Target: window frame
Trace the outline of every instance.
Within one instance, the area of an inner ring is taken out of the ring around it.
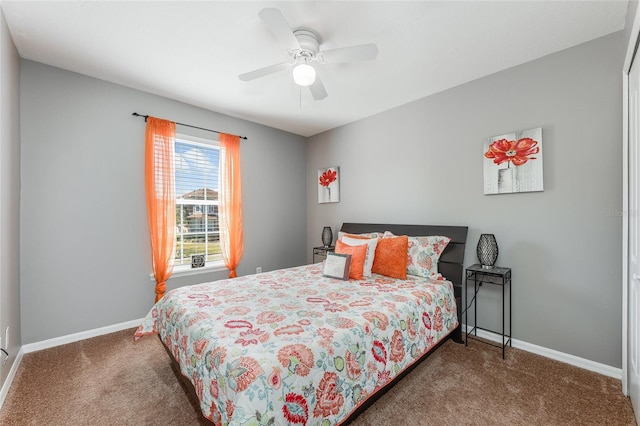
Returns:
[[[226,270],[226,267],[222,258],[218,261],[206,261],[205,266],[200,268],[191,268],[190,264],[186,264],[178,265],[173,262],[173,271],[171,277],[179,277]],[[175,142],[184,142],[195,145],[201,145],[205,147],[216,147],[220,150],[220,144],[219,139],[208,139],[180,133],[175,133]],[[217,188],[221,188],[219,184]],[[203,205],[207,203],[199,203]]]

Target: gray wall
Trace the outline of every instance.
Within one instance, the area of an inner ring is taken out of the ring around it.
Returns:
[[[465,265],[476,263],[475,247],[481,233],[495,233],[500,249],[498,264],[513,267],[513,335],[516,339],[619,368],[621,364],[621,217],[622,199],[621,70],[626,41],[620,32],[460,86],[314,137],[309,139],[307,163],[308,248],[319,244],[322,225],[331,225],[336,231],[344,221],[469,225]],[[487,137],[535,127],[543,127],[544,169],[544,192],[483,196],[483,140]],[[316,204],[317,169],[337,165],[341,172],[341,202],[334,204]],[[498,289],[483,288],[479,298],[479,325],[497,330],[501,316]]]
[[[630,0],[628,5],[626,17],[625,22],[624,32],[625,36],[625,45],[628,44],[631,34],[634,19],[637,11],[638,5],[638,0]]]
[[[18,93],[20,65],[18,54],[11,38],[2,12],[0,10],[0,335],[2,339],[2,347],[9,351],[9,359],[6,365],[0,368],[0,387],[4,383],[11,368],[21,345],[20,327],[20,264],[19,255],[20,237],[19,233],[20,215],[20,174],[19,91]],[[9,326],[9,345],[7,348],[5,331]]]
[[[253,273],[258,265],[268,270],[305,263],[306,201],[305,167],[306,143],[302,137],[222,115],[170,100],[27,60],[22,60],[20,88],[21,103],[22,199],[20,228],[21,270],[22,339],[25,344],[141,318],[148,312],[154,301],[154,283],[150,282],[151,262],[144,190],[144,120],[130,116],[133,111],[245,136],[241,150],[242,166],[245,251],[238,270],[239,275]],[[220,272],[169,280],[168,289],[182,285],[225,278],[228,272]],[[178,132],[200,136],[210,136],[179,126]]]

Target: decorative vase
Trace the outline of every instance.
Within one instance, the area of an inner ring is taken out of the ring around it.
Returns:
[[[322,234],[322,240],[324,247],[330,247],[333,240],[333,236],[331,227],[327,226],[326,225],[323,229]]]
[[[499,252],[497,243],[494,234],[481,234],[478,242],[477,249],[477,257],[483,268],[488,269],[493,268],[496,262]]]

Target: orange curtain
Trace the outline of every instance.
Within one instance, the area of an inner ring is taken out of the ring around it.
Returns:
[[[244,244],[243,240],[242,209],[241,175],[240,160],[240,140],[239,136],[220,133],[220,141],[222,158],[220,162],[221,176],[219,207],[220,211],[220,238],[222,254],[224,262],[229,271],[229,279],[237,276],[236,269],[243,254]]]
[[[174,163],[175,123],[152,117],[148,117],[147,121],[145,143],[145,178],[148,218],[151,241],[153,272],[156,280],[155,297],[156,302],[162,298],[166,290],[166,282],[171,275],[173,268],[173,261],[175,250],[175,231],[176,225],[174,179]]]

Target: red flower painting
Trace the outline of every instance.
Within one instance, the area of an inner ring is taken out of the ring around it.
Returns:
[[[516,132],[495,136],[485,139],[483,153],[484,177],[484,194],[500,194],[539,191],[544,191],[543,176],[542,127],[537,128],[525,129]]]
[[[331,185],[338,180],[338,172],[337,167],[332,167],[325,170],[318,170],[319,198],[319,202],[333,202],[338,200],[332,199],[332,187],[336,187],[336,191],[337,189],[336,185]]]
[[[514,140],[501,139],[491,143],[488,150],[484,155],[486,158],[493,159],[494,164],[499,165],[505,162],[518,166],[525,164],[529,160],[534,160],[537,158],[531,156],[539,153],[540,148],[536,146],[538,142],[530,138],[523,138],[516,141]]]

